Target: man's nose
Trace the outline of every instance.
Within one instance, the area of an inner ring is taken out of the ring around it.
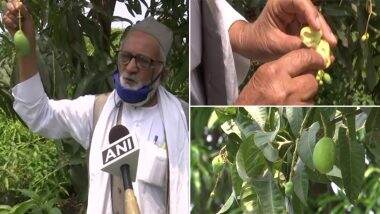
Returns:
[[[138,71],[138,69],[135,58],[132,58],[130,62],[129,63],[125,65],[125,71],[128,73],[137,73]]]

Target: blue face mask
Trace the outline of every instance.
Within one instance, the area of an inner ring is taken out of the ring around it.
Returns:
[[[119,96],[123,101],[127,103],[134,104],[139,103],[147,99],[149,94],[153,89],[152,84],[158,79],[161,74],[161,73],[153,80],[147,85],[142,86],[140,89],[136,90],[129,89],[122,86],[120,82],[120,77],[118,69],[113,73],[113,79],[116,91]]]

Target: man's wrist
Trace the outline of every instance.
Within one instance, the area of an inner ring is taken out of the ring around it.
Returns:
[[[32,51],[29,55],[19,58],[19,62],[20,76],[20,82],[22,82],[28,79],[33,76],[38,72],[37,67],[37,55],[35,50],[32,50]]]

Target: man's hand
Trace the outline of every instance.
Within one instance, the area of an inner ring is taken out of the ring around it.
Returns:
[[[37,59],[35,51],[36,43],[35,34],[35,30],[33,20],[26,7],[22,3],[17,0],[12,0],[7,3],[6,9],[3,14],[2,19],[4,24],[6,28],[10,33],[13,36],[19,28],[19,10],[22,18],[22,30],[27,38],[31,46],[32,52],[28,55],[24,57],[19,58],[20,76],[20,82],[28,79],[33,76],[38,72],[37,67]]]
[[[313,100],[318,90],[318,84],[315,78],[316,70],[324,68],[324,60],[318,53],[310,49],[301,49],[290,52],[279,59],[262,65],[256,72],[241,92],[235,104],[239,105],[256,104],[292,104],[296,105],[313,104]]]
[[[324,18],[310,0],[268,0],[267,4],[258,18],[254,23],[248,23],[244,21],[237,21],[230,28],[229,33],[232,47],[234,51],[245,56],[245,57],[265,62],[277,59],[293,50],[302,48],[302,42],[299,37],[300,30],[303,26],[307,25],[311,26],[314,30],[322,30],[323,37],[332,47],[336,46],[337,41],[329,26],[326,22]]]
[[[22,22],[22,29],[24,33],[28,39],[34,49],[35,45],[35,32],[33,20],[31,16],[23,3],[17,0],[12,0],[8,2],[7,3],[7,4],[5,12],[2,17],[5,27],[13,37],[15,33],[19,28],[19,11],[21,12]]]

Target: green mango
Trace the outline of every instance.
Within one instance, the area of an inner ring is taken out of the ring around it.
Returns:
[[[334,141],[330,138],[326,137],[322,137],[317,143],[314,148],[313,155],[313,163],[315,168],[320,172],[324,174],[325,174],[332,170],[335,160],[335,146]]]
[[[324,73],[323,77],[323,81],[327,83],[327,84],[331,84],[332,82],[332,80],[329,74],[328,73]]]
[[[217,156],[213,158],[212,163],[213,172],[215,173],[219,173],[223,168],[223,166],[225,162],[222,156],[221,155],[217,155]]]
[[[306,46],[310,48],[311,47],[315,48],[317,47],[321,40],[322,35],[321,31],[315,31],[309,27],[307,26],[308,27],[303,27],[300,32],[300,36],[302,41]]]
[[[331,52],[330,47],[328,42],[322,39],[319,43],[316,48],[316,52],[317,52],[321,55],[324,60],[327,69],[331,64],[330,53]]]
[[[292,181],[290,181],[286,183],[285,186],[285,194],[288,196],[292,195],[293,191],[293,188],[294,186]]]
[[[23,30],[19,30],[15,33],[14,38],[14,42],[16,50],[16,53],[21,57],[29,55],[31,53],[31,49],[30,44],[27,38],[23,32],[21,31]]]

